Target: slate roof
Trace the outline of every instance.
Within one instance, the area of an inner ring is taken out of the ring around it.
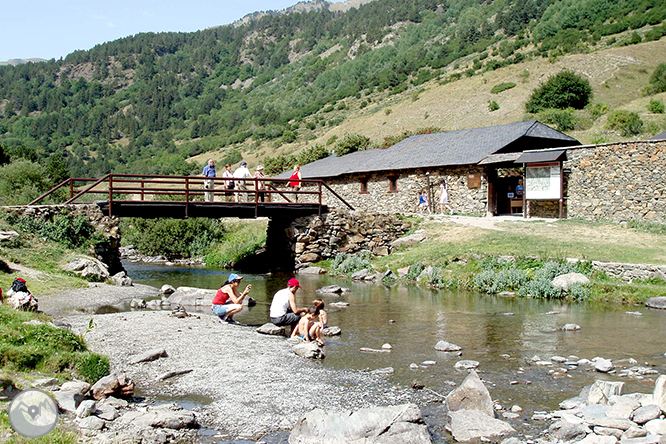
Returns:
[[[312,179],[336,177],[348,174],[461,165],[477,164],[489,156],[501,152],[521,152],[528,148],[535,149],[581,145],[577,140],[534,120],[490,127],[412,136],[388,148],[360,151],[341,156],[333,155],[300,167],[303,179]],[[288,178],[293,172],[289,171],[276,176],[276,178]]]

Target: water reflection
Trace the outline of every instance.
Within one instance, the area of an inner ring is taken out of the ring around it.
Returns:
[[[338,368],[371,369],[394,367],[393,381],[407,385],[416,380],[441,393],[450,391],[450,382],[461,383],[466,373],[455,370],[453,365],[460,359],[479,360],[481,376],[488,384],[494,398],[507,405],[518,404],[528,411],[555,408],[561,400],[576,395],[583,386],[597,379],[621,380],[616,374],[607,375],[575,369],[559,372],[562,365],[542,366],[528,365],[525,359],[537,355],[544,360],[556,355],[564,357],[572,355],[589,359],[599,356],[613,360],[619,366],[629,367],[628,358],[635,358],[641,366],[645,363],[666,374],[666,311],[613,305],[568,304],[550,301],[497,297],[461,292],[433,291],[414,286],[397,285],[390,288],[378,285],[324,276],[298,276],[303,288],[295,295],[299,306],[309,305],[316,296],[315,289],[333,284],[351,288],[351,293],[340,296],[323,296],[329,315],[329,324],[339,326],[343,332],[341,336],[328,338],[327,356],[322,365]],[[229,272],[214,269],[125,264],[128,273],[135,282],[159,287],[165,284],[215,289],[224,282]],[[290,275],[244,275],[243,285],[253,284],[252,296],[259,303],[235,317],[242,323],[260,325],[268,321],[268,308],[274,293],[285,286]],[[638,379],[625,378],[625,392],[652,392],[654,378]],[[439,352],[433,348],[440,339],[462,346],[462,354]],[[358,352],[361,347],[380,348],[386,342],[393,346],[391,353],[371,354]],[[437,365],[412,371],[409,364],[427,360],[435,360]],[[560,328],[568,323],[580,324],[581,331],[565,332]],[[345,308],[334,307],[329,304],[342,300],[351,304]],[[625,312],[638,310],[643,316],[630,315]]]

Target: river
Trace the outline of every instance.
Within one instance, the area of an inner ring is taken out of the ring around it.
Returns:
[[[324,296],[330,324],[342,328],[342,336],[327,338],[327,356],[322,365],[337,368],[370,369],[393,367],[396,371],[389,379],[400,385],[411,385],[415,380],[438,393],[446,394],[464,379],[466,372],[454,369],[454,364],[461,359],[474,360],[480,363],[478,370],[493,398],[506,407],[520,405],[528,416],[530,412],[556,409],[560,401],[577,395],[581,388],[597,379],[625,381],[625,392],[652,393],[656,376],[636,377],[620,377],[619,370],[632,366],[629,360],[634,359],[642,366],[652,367],[660,373],[666,373],[666,311],[611,304],[570,303],[433,290],[411,285],[398,284],[390,288],[378,283],[353,282],[348,278],[322,276],[298,276],[302,287],[296,295],[297,305],[306,307],[316,296],[315,289],[334,284],[350,288],[351,292],[341,296]],[[224,282],[229,272],[215,269],[125,263],[126,271],[135,282],[160,287],[164,284],[216,289]],[[268,309],[273,293],[286,286],[288,275],[245,275],[240,289],[252,283],[251,295],[258,303],[235,317],[238,321],[251,325],[260,325],[268,321]],[[614,362],[619,372],[606,374],[574,367],[561,371],[565,365],[555,363],[549,367],[526,362],[536,355],[545,361],[554,356],[588,358],[603,357]],[[433,347],[441,339],[463,347],[462,354],[439,352]],[[390,353],[362,353],[360,347],[380,349],[386,342],[393,347]],[[562,326],[571,323],[581,325],[579,331],[561,331]],[[436,365],[422,366],[414,370],[409,365],[435,360]],[[329,305],[337,301],[349,302],[349,307],[337,308]]]

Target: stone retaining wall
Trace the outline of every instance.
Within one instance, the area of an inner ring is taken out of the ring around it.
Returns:
[[[24,217],[35,218],[52,221],[56,215],[66,214],[74,216],[85,216],[96,229],[100,233],[105,237],[106,241],[95,245],[95,250],[89,253],[110,267],[108,272],[112,275],[125,270],[121,262],[119,249],[120,247],[120,242],[119,219],[112,217],[104,216],[99,207],[95,204],[81,204],[73,205],[69,205],[12,206],[2,207],[8,212],[18,217]]]
[[[578,217],[590,220],[601,220],[619,223],[631,220],[642,220],[666,223],[666,141],[633,141],[590,146],[568,149],[567,154],[568,159],[563,166],[571,170],[568,176],[567,204],[568,217]]]
[[[631,283],[634,279],[643,279],[658,278],[666,281],[666,265],[642,264],[634,264],[607,262],[593,261],[592,263],[593,269],[603,271],[609,276],[616,278],[618,278]]]
[[[296,262],[296,268],[304,267],[315,261],[334,258],[339,253],[355,253],[365,250],[371,251],[374,255],[383,256],[390,254],[390,243],[403,235],[412,227],[411,223],[403,221],[394,214],[382,213],[333,211],[321,216],[305,217],[294,220],[288,228],[287,235],[292,241],[292,246]]]

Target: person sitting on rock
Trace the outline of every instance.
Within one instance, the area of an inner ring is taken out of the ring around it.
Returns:
[[[313,320],[319,315],[319,309],[313,305],[308,308],[306,313],[300,320],[292,332],[291,338],[299,336],[307,342],[309,343],[315,341],[320,347],[324,345],[320,332],[321,332],[320,325]]]
[[[241,311],[243,307],[243,300],[251,290],[251,284],[247,286],[242,294],[237,290],[243,277],[236,274],[232,273],[225,284],[218,290],[213,300],[211,308],[214,314],[220,317],[220,321],[238,325],[239,323],[233,319],[233,316]]]
[[[327,321],[328,323],[328,318],[327,313],[325,310],[325,304],[323,300],[318,298],[313,301],[313,305],[319,309],[319,317],[318,322],[321,327],[321,330],[328,328]]]

